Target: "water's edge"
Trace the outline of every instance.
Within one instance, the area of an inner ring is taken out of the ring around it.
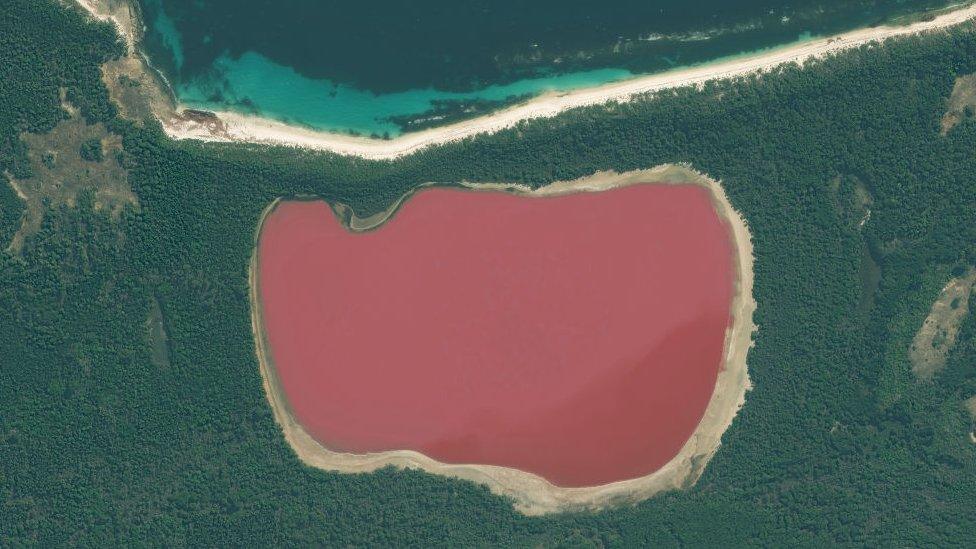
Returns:
[[[184,41],[176,23],[167,14],[158,0],[141,0],[145,4],[155,4],[154,14],[143,12],[152,21],[145,21],[147,34],[143,49],[173,85],[173,92],[180,104],[198,110],[233,112],[242,115],[259,117],[311,130],[363,136],[392,138],[405,133],[427,129],[481,116],[522,103],[543,94],[569,92],[678,69],[709,65],[795,46],[821,36],[803,30],[791,37],[771,36],[752,41],[765,46],[751,49],[741,42],[733,46],[736,53],[708,56],[703,60],[683,63],[670,59],[666,68],[636,72],[624,67],[598,67],[527,78],[484,86],[470,91],[449,91],[428,87],[388,93],[377,93],[351,85],[330,80],[310,78],[255,51],[248,51],[235,57],[224,52],[214,60],[210,69],[191,78],[180,78],[179,72],[184,63]]]

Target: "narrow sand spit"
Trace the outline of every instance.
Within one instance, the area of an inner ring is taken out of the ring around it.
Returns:
[[[745,393],[750,387],[745,360],[756,328],[753,322],[753,252],[750,233],[745,221],[732,207],[720,183],[685,166],[665,165],[656,168],[625,173],[601,172],[578,180],[557,182],[538,190],[512,184],[463,182],[463,186],[476,191],[505,191],[528,197],[537,197],[580,192],[597,192],[639,183],[696,184],[709,190],[717,211],[729,225],[735,252],[736,290],[731,309],[731,325],[725,336],[725,362],[704,415],[696,430],[674,458],[658,471],[646,476],[594,487],[564,488],[553,485],[537,475],[506,467],[472,464],[448,464],[439,462],[415,451],[401,450],[358,455],[331,451],[314,440],[295,419],[277,379],[262,324],[259,291],[257,245],[263,221],[278,204],[277,200],[266,208],[255,232],[255,250],[250,263],[249,280],[253,330],[264,387],[276,419],[283,430],[286,439],[305,464],[326,470],[347,473],[364,473],[388,466],[415,469],[485,484],[492,492],[512,498],[518,511],[532,515],[570,511],[596,510],[615,505],[633,504],[664,491],[686,488],[694,484],[720,445],[722,436],[745,401]],[[401,201],[386,212],[384,218],[361,223],[359,230],[373,229],[394,213]],[[347,222],[358,223],[348,209],[340,208]]]
[[[569,92],[544,94],[519,105],[480,117],[422,131],[409,133],[391,140],[380,140],[308,129],[264,118],[225,111],[214,112],[212,117],[187,116],[182,107],[171,100],[168,104],[154,101],[153,110],[168,135],[175,139],[197,139],[207,141],[260,143],[292,146],[375,159],[392,159],[435,145],[459,140],[483,133],[493,133],[513,126],[522,120],[554,116],[568,109],[630,100],[637,96],[688,85],[700,86],[709,81],[767,72],[788,62],[799,64],[837,52],[893,37],[933,31],[957,25],[976,17],[976,4],[945,12],[930,20],[897,27],[882,26],[862,29],[723,61],[634,78],[619,82]],[[141,34],[141,23],[137,14],[124,0],[75,0],[97,19],[112,21],[120,30],[132,50],[137,47]],[[171,96],[170,92],[148,92],[156,96]],[[144,75],[128,75],[138,80],[144,80]],[[141,70],[150,70],[147,63],[141,63]]]

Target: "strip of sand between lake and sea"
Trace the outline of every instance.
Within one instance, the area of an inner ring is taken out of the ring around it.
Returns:
[[[152,115],[160,121],[167,135],[174,139],[194,139],[211,142],[233,142],[291,146],[374,159],[394,159],[428,147],[511,128],[521,121],[555,116],[569,109],[625,101],[664,90],[686,86],[701,86],[710,81],[765,73],[790,62],[800,64],[849,49],[895,37],[935,31],[961,24],[976,17],[976,5],[967,3],[928,19],[901,26],[877,26],[814,39],[755,53],[567,92],[553,92],[541,95],[522,103],[484,116],[411,133],[387,140],[355,136],[300,127],[261,117],[228,111],[204,112],[184,108],[170,89],[143,90],[149,96]],[[130,79],[167,88],[168,84],[151,66],[147,57],[139,49],[144,26],[138,11],[128,0],[74,0],[96,19],[114,22],[130,50],[123,68]]]
[[[540,476],[516,469],[491,465],[442,463],[416,451],[399,450],[362,454],[354,454],[331,451],[315,440],[294,417],[277,377],[263,325],[258,276],[258,246],[263,222],[281,201],[277,199],[265,209],[255,230],[254,247],[249,269],[249,282],[253,333],[264,387],[275,417],[287,440],[302,462],[312,467],[343,473],[366,473],[388,466],[421,470],[435,474],[472,481],[485,485],[493,492],[511,499],[517,510],[529,515],[577,511],[593,511],[620,505],[634,504],[662,492],[688,488],[696,482],[721,444],[721,438],[744,403],[746,391],[751,388],[746,363],[756,325],[752,322],[756,304],[753,295],[753,250],[750,232],[745,220],[732,206],[719,182],[684,165],[663,165],[655,168],[622,173],[600,172],[577,180],[556,182],[534,190],[519,184],[461,182],[461,187],[480,192],[508,192],[531,198],[583,192],[600,192],[635,184],[685,184],[698,185],[708,190],[716,211],[728,226],[734,257],[735,291],[730,310],[730,325],[726,332],[722,365],[710,400],[699,425],[674,458],[652,474],[599,486],[571,488],[555,486]],[[350,230],[359,231],[375,229],[392,216],[409,194],[386,211],[363,221],[346,209],[333,205],[340,219]]]

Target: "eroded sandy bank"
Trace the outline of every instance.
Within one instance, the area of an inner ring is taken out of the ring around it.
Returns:
[[[265,210],[255,233],[255,250],[251,260],[249,275],[252,321],[257,353],[265,389],[276,419],[289,443],[303,462],[313,467],[346,473],[369,472],[387,466],[416,469],[484,484],[496,493],[513,499],[518,510],[531,515],[578,510],[595,510],[614,505],[636,503],[663,491],[689,487],[697,480],[720,445],[722,436],[743,404],[749,384],[746,361],[755,328],[752,318],[756,306],[752,296],[753,280],[753,253],[751,239],[746,222],[732,207],[719,183],[685,166],[665,165],[652,169],[624,173],[602,172],[578,180],[558,182],[534,191],[520,185],[464,182],[464,187],[480,191],[503,191],[533,197],[580,192],[597,192],[634,184],[666,181],[670,184],[697,184],[709,190],[716,210],[728,224],[735,254],[736,290],[731,309],[732,321],[725,337],[724,363],[702,421],[676,457],[655,473],[642,477],[594,487],[564,488],[553,485],[537,475],[510,468],[475,464],[444,464],[417,452],[404,450],[372,453],[362,455],[333,452],[316,442],[295,419],[279,384],[262,326],[257,265],[257,245],[263,221],[277,205],[277,200]],[[393,207],[382,216],[372,216],[366,226],[377,227],[397,209]]]
[[[308,129],[265,118],[224,111],[205,116],[192,112],[188,113],[172,99],[161,100],[172,95],[162,90],[147,91],[148,96],[156,98],[152,103],[153,115],[160,120],[167,134],[175,139],[197,139],[207,141],[261,143],[293,146],[376,159],[392,159],[435,145],[462,139],[483,133],[493,133],[513,126],[521,120],[554,116],[569,109],[602,104],[611,101],[627,101],[637,96],[688,85],[701,85],[708,81],[765,72],[786,63],[801,63],[836,52],[893,37],[928,32],[957,25],[976,17],[976,5],[968,5],[907,26],[865,28],[728,60],[639,77],[595,87],[560,93],[545,94],[522,104],[481,117],[404,135],[390,140],[380,140]],[[141,34],[141,24],[137,13],[123,0],[76,0],[97,19],[113,21],[130,45],[130,57],[135,57]],[[125,67],[131,71],[149,71],[148,62],[144,58]],[[126,74],[137,81],[159,81],[158,77],[147,79],[145,74]]]

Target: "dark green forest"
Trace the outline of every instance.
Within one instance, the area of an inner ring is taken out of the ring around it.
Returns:
[[[972,25],[929,36],[900,39],[758,78],[718,83],[617,106],[578,110],[493,135],[433,148],[394,162],[375,162],[288,149],[169,141],[156,124],[138,125],[119,119],[99,78],[99,64],[124,52],[109,25],[89,23],[82,14],[43,0],[6,0],[0,4],[0,175],[0,235],[6,248],[24,207],[5,180],[31,177],[23,132],[45,133],[66,117],[59,91],[91,122],[101,121],[124,139],[120,160],[139,203],[116,218],[96,208],[92,193],[82,194],[75,207],[54,206],[20,252],[0,252],[0,546],[54,545],[597,545],[807,545],[923,546],[971,544],[976,523],[976,446],[968,437],[973,425],[961,402],[976,392],[976,324],[969,315],[945,369],[931,381],[916,381],[906,357],[907,346],[948,277],[976,261],[976,120],[964,120],[943,137],[938,126],[956,76],[976,72],[976,30]],[[250,330],[246,272],[256,223],[263,208],[275,197],[311,194],[352,205],[360,216],[378,211],[423,181],[515,181],[538,185],[604,170],[648,168],[666,162],[685,162],[721,180],[755,235],[757,331],[748,364],[754,388],[700,481],[691,489],[603,513],[527,518],[479,485],[390,469],[367,475],[332,474],[302,466],[282,437],[264,395]],[[853,191],[856,186],[870,193],[870,221],[859,227]]]

